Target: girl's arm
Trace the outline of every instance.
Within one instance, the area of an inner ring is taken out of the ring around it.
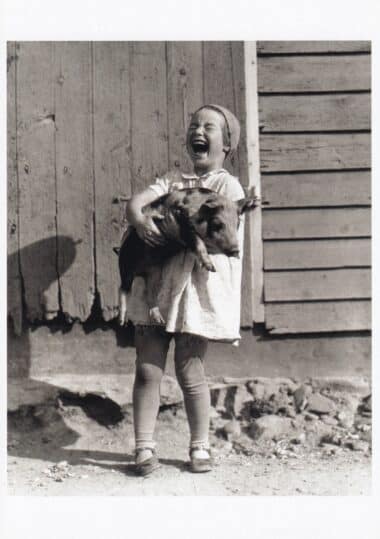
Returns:
[[[143,191],[133,196],[126,205],[126,217],[130,224],[134,226],[140,238],[147,243],[152,246],[163,244],[164,240],[160,231],[155,224],[152,218],[146,215],[142,211],[143,207],[154,201],[157,197],[157,194],[152,188],[148,188]]]

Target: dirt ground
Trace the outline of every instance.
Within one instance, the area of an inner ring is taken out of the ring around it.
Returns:
[[[267,495],[271,496],[298,495],[371,495],[371,458],[369,453],[327,444],[312,446],[302,439],[260,443],[250,439],[244,434],[232,442],[222,438],[212,429],[211,440],[216,464],[213,471],[206,474],[191,474],[186,465],[187,458],[188,428],[182,407],[171,407],[161,411],[157,425],[158,450],[161,466],[152,476],[145,478],[135,476],[133,461],[133,430],[130,410],[120,417],[117,410],[106,410],[107,420],[94,411],[94,402],[85,407],[69,401],[59,408],[51,404],[38,411],[27,408],[10,414],[8,429],[8,495],[66,496],[97,495],[113,496],[170,495],[176,496],[199,495]]]

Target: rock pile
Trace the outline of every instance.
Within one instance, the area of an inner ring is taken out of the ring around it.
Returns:
[[[350,379],[311,379],[301,383],[291,379],[281,378],[257,378],[242,380],[225,379],[221,382],[210,384],[212,405],[211,428],[217,438],[226,440],[236,448],[249,455],[253,445],[257,447],[270,442],[288,442],[288,450],[297,454],[297,445],[307,444],[312,447],[318,446],[323,448],[327,454],[332,454],[342,448],[369,453],[371,446],[371,398],[369,384],[362,380]],[[286,450],[282,447],[277,449],[280,454]]]

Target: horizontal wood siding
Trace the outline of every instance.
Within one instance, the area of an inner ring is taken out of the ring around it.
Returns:
[[[330,299],[369,299],[371,296],[371,275],[369,269],[344,269],[308,270],[272,272],[266,272],[264,293],[266,302],[287,301],[319,300]]]
[[[292,241],[294,240],[264,241],[264,270],[283,269],[332,268],[357,267],[369,267],[371,264],[371,240],[368,238],[325,239]]]
[[[311,238],[316,239],[320,238],[357,237],[369,237],[371,234],[371,212],[369,208],[309,208],[311,209],[281,210],[267,210],[263,212],[263,239],[300,239]]]
[[[312,173],[302,172],[298,174],[276,174],[266,176],[262,195],[263,201],[268,208],[317,207],[342,206],[368,206],[371,202],[371,176],[369,171],[337,171],[333,172]]]
[[[259,79],[259,92],[266,93],[325,92],[368,91],[370,87],[371,68],[369,55],[346,55],[344,56],[318,56],[264,57],[260,58],[258,73]]]
[[[260,146],[263,211],[265,321],[268,328],[274,333],[370,330],[371,262],[371,204],[370,103],[371,75],[370,43],[365,42],[262,42],[258,43],[258,69]]]
[[[260,148],[261,168],[262,172],[280,172],[316,170],[335,170],[365,168],[369,168],[371,163],[370,152],[370,135],[366,133],[344,133],[340,134],[290,134],[262,136],[260,140]]]
[[[23,42],[10,44],[8,50],[8,212],[9,312],[17,330],[21,332],[22,304],[26,307],[25,316],[30,321],[52,318],[62,312],[68,320],[86,321],[93,314],[109,321],[117,315],[119,278],[117,259],[112,248],[118,245],[126,225],[124,218],[126,200],[133,194],[140,191],[169,169],[191,170],[191,164],[186,155],[185,133],[192,112],[206,101],[226,106],[243,118],[241,149],[229,169],[247,184],[247,159],[244,118],[245,112],[244,45],[240,42],[53,42]],[[247,294],[253,294],[246,270],[243,277]]]
[[[371,326],[371,303],[367,300],[348,300],[346,301],[337,301],[282,303],[270,303],[266,305],[266,326],[273,334],[293,333],[338,332],[368,330]]]
[[[263,41],[257,43],[257,50],[260,55],[269,54],[271,55],[276,54],[294,54],[298,55],[303,54],[308,54],[355,53],[368,53],[371,49],[371,42],[367,41]]]
[[[366,130],[370,129],[370,94],[366,93],[353,94],[301,95],[266,96],[260,98],[260,129],[262,133],[278,132],[319,131]]]

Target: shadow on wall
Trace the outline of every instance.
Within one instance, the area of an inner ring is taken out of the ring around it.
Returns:
[[[35,285],[32,290],[28,290],[28,296],[36,296],[43,301],[43,295],[52,283],[58,279],[57,268],[50,264],[45,264],[44,261],[50,261],[57,251],[57,241],[59,241],[60,256],[59,275],[63,274],[74,262],[76,255],[76,243],[69,237],[65,236],[53,237],[35,242],[8,256],[8,276],[14,274],[14,268],[18,268],[20,258],[34,277]],[[26,291],[22,290],[22,306],[17,307],[15,316],[20,316],[18,309],[22,309],[21,324],[19,331],[20,335],[14,338],[15,326],[12,316],[8,316],[8,400],[9,406],[12,400],[19,400],[19,394],[16,386],[10,383],[12,379],[29,379],[31,363],[31,350],[25,297]],[[63,443],[73,443],[78,437],[77,433],[66,426],[61,418],[58,422]],[[48,395],[57,389],[50,384],[39,381],[33,381],[33,395]],[[34,407],[32,397],[30,406],[21,405],[21,418],[25,422],[25,414],[33,416]],[[8,277],[8,299],[13,292],[11,278]],[[10,455],[14,454],[12,447],[8,447]],[[15,416],[13,412],[10,417]]]
[[[74,242],[72,238],[67,236],[52,236],[52,237],[37,241],[8,256],[8,302],[12,305],[12,293],[17,296],[18,292],[13,290],[14,286],[11,275],[18,274],[20,259],[27,270],[30,277],[27,290],[25,290],[24,281],[21,276],[22,298],[22,305],[16,305],[13,312],[8,317],[8,331],[14,330],[15,334],[20,333],[18,340],[20,358],[17,366],[8,364],[8,376],[16,375],[12,367],[17,367],[17,376],[27,377],[30,369],[30,347],[28,341],[28,307],[26,298],[30,298],[41,304],[45,304],[44,295],[51,285],[58,280],[58,275],[63,275],[74,262],[76,255],[76,246],[78,242]],[[59,266],[52,265],[50,261],[56,254],[59,244]],[[14,321],[17,316],[21,318],[21,327],[16,327],[20,324]],[[21,316],[19,311],[21,308]]]

